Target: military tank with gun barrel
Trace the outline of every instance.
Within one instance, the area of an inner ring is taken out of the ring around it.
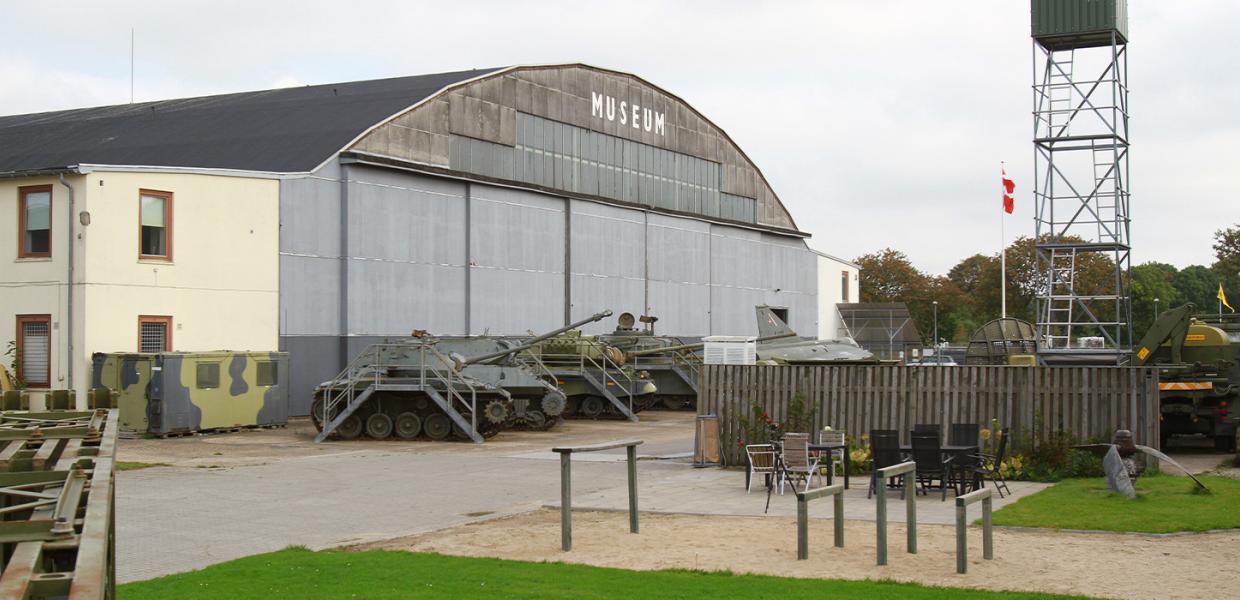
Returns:
[[[532,344],[521,356],[551,373],[560,389],[565,393],[567,400],[564,416],[588,418],[625,418],[632,421],[638,421],[636,414],[653,403],[658,388],[648,373],[626,365],[626,353],[601,340],[598,336],[582,335],[580,331],[568,331]]]
[[[337,377],[317,387],[310,416],[319,432],[316,442],[331,436],[342,439],[356,439],[364,433],[374,439],[426,437],[433,440],[468,439],[478,443],[504,429],[521,426],[542,429],[554,425],[567,407],[566,395],[556,386],[554,373],[517,356],[548,339],[611,315],[607,310],[590,317],[524,341],[501,338],[440,339],[419,332],[412,338],[373,344],[353,359]]]

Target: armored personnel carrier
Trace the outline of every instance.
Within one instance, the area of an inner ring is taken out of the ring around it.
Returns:
[[[553,372],[515,356],[545,340],[611,315],[608,310],[582,320],[524,341],[500,338],[438,339],[424,334],[405,340],[373,344],[361,353],[334,379],[319,385],[311,411],[320,442],[331,435],[341,439],[356,439],[364,433],[374,439],[396,438],[409,439],[424,437],[433,440],[468,439],[478,443],[504,429],[522,426],[541,429],[554,425],[566,409],[566,395],[556,386]]]

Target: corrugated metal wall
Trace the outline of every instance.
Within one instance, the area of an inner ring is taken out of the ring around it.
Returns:
[[[565,301],[574,320],[604,309],[659,316],[658,331],[671,335],[756,334],[754,304],[766,303],[789,308],[790,325],[810,336],[816,329],[816,259],[801,239],[535,192],[360,165],[348,165],[347,202],[342,202],[341,167],[334,164],[309,177],[281,182],[281,345],[290,354],[291,414],[307,414],[313,386],[332,377],[365,344],[385,336],[403,336],[418,328],[442,335],[513,334],[551,329],[565,323]],[[615,320],[589,326],[588,332],[611,331]],[[341,264],[341,241],[347,237],[347,264]],[[347,287],[340,287],[341,273],[347,273]]]

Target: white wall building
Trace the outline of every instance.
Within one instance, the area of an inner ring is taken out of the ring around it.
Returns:
[[[818,325],[817,337],[821,339],[839,338],[848,335],[837,308],[838,304],[859,302],[859,279],[860,265],[810,248],[817,257]]]

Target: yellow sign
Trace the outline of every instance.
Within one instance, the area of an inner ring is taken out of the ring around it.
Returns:
[[[1188,334],[1185,338],[1186,341],[1205,341],[1206,337],[1204,334]]]
[[[1150,350],[1142,346],[1137,353],[1138,360],[1144,360],[1150,354]]]

